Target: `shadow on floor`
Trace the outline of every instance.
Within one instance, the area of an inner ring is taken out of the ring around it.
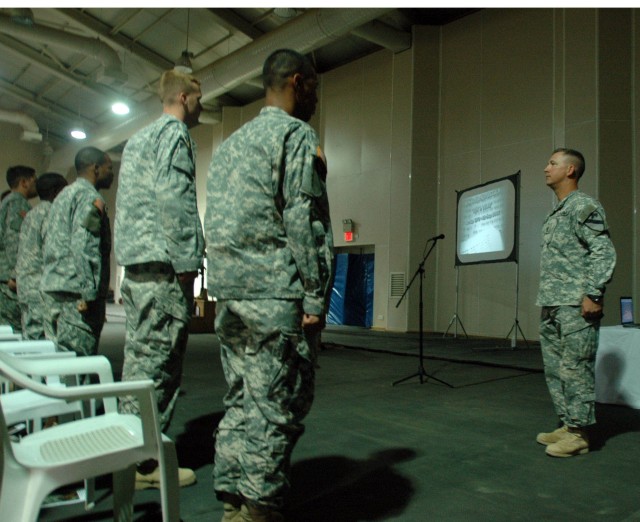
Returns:
[[[640,410],[634,409],[624,406],[608,405],[596,403],[596,415],[597,423],[590,434],[590,445],[592,451],[597,451],[603,448],[606,444],[608,440],[623,434],[633,432],[640,432]]]
[[[175,439],[176,449],[180,466],[190,468],[196,470],[206,466],[212,464],[214,459],[214,441],[213,436],[218,424],[224,415],[224,411],[220,411],[191,419],[185,423],[184,430]]]
[[[416,458],[415,451],[405,448],[397,448],[375,453],[365,460],[357,460],[341,456],[329,456],[299,461],[292,467],[292,482],[293,486],[288,503],[290,507],[286,513],[287,520],[303,520],[307,522],[323,522],[332,521],[349,522],[382,520],[401,514],[411,500],[415,491],[411,480],[395,469],[396,464]]]

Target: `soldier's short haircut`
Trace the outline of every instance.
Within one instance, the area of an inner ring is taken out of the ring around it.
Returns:
[[[52,201],[55,197],[67,184],[67,180],[61,174],[53,172],[48,172],[39,176],[36,183],[36,187],[38,195],[41,200]]]
[[[574,149],[560,147],[553,151],[553,154],[558,153],[562,153],[570,158],[570,163],[573,164],[576,170],[576,177],[578,181],[581,178],[586,168],[586,163],[584,157],[582,153]]]
[[[279,90],[283,88],[288,78],[298,73],[305,77],[314,77],[316,74],[314,67],[310,59],[302,54],[290,49],[280,49],[273,52],[265,61],[263,67],[263,82],[265,89]]]
[[[175,98],[181,93],[190,94],[200,88],[201,83],[195,76],[171,69],[164,72],[161,77],[158,90],[159,96],[163,104],[171,104],[175,102]]]
[[[83,173],[86,169],[92,165],[103,165],[106,161],[106,153],[103,151],[95,147],[85,147],[78,151],[75,157],[75,168],[78,174]]]
[[[21,179],[27,180],[35,176],[35,169],[31,167],[22,165],[18,165],[9,167],[6,173],[6,179],[7,183],[12,190],[17,187]]]

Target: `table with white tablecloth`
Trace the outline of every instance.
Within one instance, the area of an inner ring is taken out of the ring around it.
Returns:
[[[619,326],[601,327],[598,351],[596,361],[596,401],[602,403],[624,405],[640,409],[640,328],[630,328]]]

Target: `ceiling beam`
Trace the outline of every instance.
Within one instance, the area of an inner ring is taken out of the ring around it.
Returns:
[[[95,126],[95,122],[89,119],[67,109],[53,102],[40,98],[35,94],[21,87],[15,85],[0,77],[0,90],[36,108],[45,112],[49,115],[57,119],[65,122],[74,121],[79,121],[86,125]]]
[[[237,14],[232,10],[228,8],[207,8],[211,13],[215,15],[219,22],[229,30],[234,31],[239,31],[251,39],[254,40],[265,34],[262,31],[251,24]]]
[[[397,53],[407,50],[411,47],[411,34],[408,32],[400,31],[377,20],[372,20],[352,30],[350,33],[370,42]]]
[[[76,8],[60,8],[55,10],[63,15],[68,19],[83,26],[95,35],[100,37],[122,50],[129,52],[158,70],[162,71],[173,68],[174,63],[163,56],[136,42],[132,39],[120,33],[113,33],[113,27]]]
[[[62,80],[75,86],[86,90],[91,93],[102,97],[109,100],[117,96],[117,93],[99,84],[95,84],[86,78],[74,73],[70,70],[61,69],[54,61],[15,39],[0,34],[0,46],[21,59],[26,59],[33,64],[43,69],[47,72]]]

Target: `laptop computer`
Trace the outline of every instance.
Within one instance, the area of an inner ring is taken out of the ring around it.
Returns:
[[[640,328],[640,324],[634,322],[634,312],[633,301],[632,297],[624,296],[620,298],[620,307],[621,325],[624,327]]]

